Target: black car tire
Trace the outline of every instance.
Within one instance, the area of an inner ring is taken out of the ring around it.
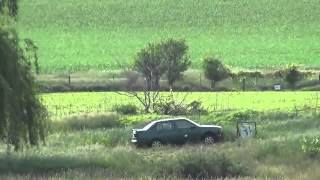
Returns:
[[[151,147],[154,148],[159,148],[163,146],[163,143],[159,140],[155,139],[157,140],[153,140],[151,144]]]
[[[210,134],[206,134],[203,139],[203,143],[207,145],[212,145],[216,143],[216,139],[214,135]]]

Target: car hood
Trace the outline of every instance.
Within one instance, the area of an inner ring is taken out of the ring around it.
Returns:
[[[138,132],[146,131],[147,130],[141,129],[132,129],[133,131]]]
[[[213,128],[218,128],[222,129],[222,127],[221,126],[213,125],[200,125],[200,127]]]

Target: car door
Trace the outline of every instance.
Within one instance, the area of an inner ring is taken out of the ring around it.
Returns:
[[[186,120],[182,119],[180,120],[176,120],[175,122],[175,126],[177,133],[177,137],[178,141],[182,143],[191,142],[197,141],[199,138],[198,139],[199,134],[198,131],[198,127],[194,124]]]
[[[156,137],[164,143],[177,143],[177,132],[175,130],[173,122],[169,121],[165,121],[163,122],[158,122],[156,125],[156,129],[155,127],[156,133]]]

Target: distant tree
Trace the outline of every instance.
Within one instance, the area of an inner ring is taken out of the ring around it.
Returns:
[[[146,79],[148,85],[150,89],[155,89],[159,88],[159,82],[162,75],[165,74],[167,75],[168,83],[172,87],[175,81],[179,80],[182,76],[182,72],[186,71],[188,67],[189,67],[191,63],[187,54],[188,46],[186,45],[184,40],[178,40],[171,39],[164,41],[157,44],[151,44],[146,48],[142,49],[138,54],[134,64],[135,69],[139,72],[143,74]]]
[[[183,40],[179,40],[169,39],[169,40],[158,43],[149,44],[149,46],[139,51],[136,57],[134,64],[134,69],[139,72],[144,76],[146,83],[145,87],[143,89],[143,93],[138,93],[133,91],[129,91],[125,93],[119,93],[128,96],[137,98],[140,103],[144,106],[144,111],[149,112],[153,109],[154,105],[158,99],[159,95],[160,81],[161,76],[167,73],[168,81],[171,87],[175,81],[181,78],[181,73],[187,69],[190,64],[190,61],[186,54],[188,48]]]
[[[19,40],[17,34],[10,27],[10,21],[7,21],[9,14],[3,13],[5,8],[10,11],[9,15],[15,17],[17,14],[17,0],[2,0],[0,8],[0,24],[3,26],[0,26],[0,140],[6,142],[9,148],[12,144],[15,150],[19,150],[24,144],[38,145],[41,140],[44,142],[46,122],[46,110],[41,104],[36,94],[34,78],[30,70],[31,69],[29,59],[24,56],[23,51],[19,46]]]
[[[302,79],[302,73],[298,70],[298,66],[294,65],[292,65],[288,67],[285,71],[285,80],[291,87],[292,88],[294,89],[296,87],[296,83]]]
[[[223,80],[229,77],[231,73],[230,72],[229,68],[222,64],[223,63],[219,60],[211,57],[207,58],[205,58],[203,62],[203,66],[205,77],[211,81],[211,88],[213,89],[215,86],[216,82],[222,81]]]
[[[146,113],[151,112],[153,106],[157,99],[159,95],[159,89],[160,85],[159,84],[161,76],[165,73],[165,68],[163,65],[163,59],[161,56],[161,51],[160,44],[149,44],[147,47],[139,51],[136,57],[134,64],[134,69],[143,75],[145,79],[145,84],[141,93],[130,89],[126,92],[118,92],[119,94],[135,98],[142,104]]]
[[[159,84],[161,76],[165,73],[165,68],[164,63],[161,52],[161,45],[159,44],[149,44],[148,47],[143,49],[139,52],[138,53],[134,63],[134,69],[141,73],[145,77],[146,83],[147,85],[146,90],[156,90],[159,88]]]
[[[184,40],[178,40],[170,39],[161,43],[161,48],[162,56],[164,60],[164,65],[167,72],[166,73],[168,81],[169,86],[172,88],[173,84],[182,77],[182,72],[186,71],[191,64],[191,62],[188,56],[187,55],[188,46],[186,44]]]

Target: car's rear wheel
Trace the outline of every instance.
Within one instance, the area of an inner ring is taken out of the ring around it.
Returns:
[[[159,140],[153,140],[151,144],[151,147],[154,148],[159,148],[163,146],[163,143]]]
[[[205,137],[203,139],[204,144],[209,145],[211,145],[215,143],[216,141],[215,137],[213,135],[209,134],[207,135],[205,135]]]

